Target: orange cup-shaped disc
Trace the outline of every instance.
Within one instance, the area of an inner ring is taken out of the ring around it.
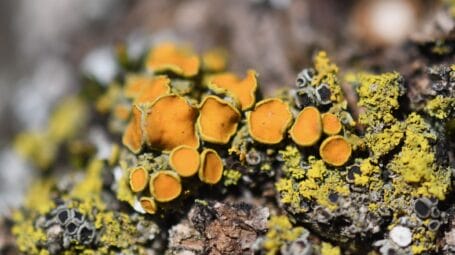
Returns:
[[[139,201],[141,206],[144,210],[145,211],[150,214],[155,214],[157,210],[157,207],[153,198],[149,197],[141,197]]]
[[[320,155],[323,160],[327,163],[334,166],[341,166],[345,164],[349,159],[351,155],[352,151],[351,146],[344,137],[338,135],[332,136],[325,139],[322,143],[319,149]]]
[[[232,135],[234,135],[237,130],[238,122],[240,119],[240,114],[237,109],[225,101],[215,96],[208,96],[202,101],[200,108],[200,114],[198,118],[197,124],[202,140],[218,144],[224,144],[228,143]]]
[[[130,169],[129,180],[130,187],[133,192],[140,192],[145,189],[148,183],[149,175],[147,171],[142,167],[138,167]]]
[[[312,146],[320,139],[322,131],[321,115],[318,109],[312,106],[308,106],[310,107],[306,107],[300,112],[291,128],[290,133],[292,140],[297,144],[301,146]]]
[[[156,201],[161,202],[168,202],[173,200],[177,198],[181,194],[182,188],[180,177],[174,172],[169,170],[164,171],[159,171],[153,174],[150,181],[150,193],[152,194]]]
[[[201,155],[202,160],[201,161],[201,166],[198,173],[199,179],[203,182],[209,184],[214,184],[218,183],[221,179],[223,175],[223,163],[220,157],[216,151],[211,149],[205,149]]]
[[[248,70],[245,78],[241,79],[236,75],[232,73],[222,73],[213,75],[209,77],[208,87],[217,93],[226,93],[236,98],[240,103],[242,112],[249,109],[254,105],[256,99],[255,95],[257,87],[257,73],[253,70]]]
[[[198,111],[186,102],[185,98],[175,95],[167,95],[159,98],[149,107],[145,119],[144,128],[146,132],[146,140],[150,147],[160,150],[169,151],[180,145],[186,145],[195,148],[199,147],[199,139],[196,133],[196,120]]]
[[[247,117],[249,133],[253,139],[261,143],[268,144],[276,144],[282,141],[285,135],[285,133],[292,120],[292,115],[288,105],[278,98],[272,98],[270,99],[266,99],[258,103],[253,110]]]
[[[339,134],[342,128],[342,125],[340,121],[337,116],[331,113],[326,113],[322,114],[322,122],[323,132],[328,135],[334,135]]]
[[[169,71],[182,76],[186,77],[190,77],[194,76],[198,73],[200,66],[200,59],[191,49],[183,47],[179,47],[173,43],[165,42],[167,43],[162,43],[151,49],[147,57],[145,65],[148,70],[155,72],[162,72]]]
[[[123,134],[122,141],[124,145],[134,153],[138,153],[141,151],[143,143],[143,132],[141,128],[142,111],[137,107],[139,106],[134,105],[132,109],[132,118],[126,128]]]
[[[200,156],[197,150],[193,148],[188,146],[183,145],[177,147],[173,150],[171,152],[169,159],[169,163],[174,170],[182,177],[188,177],[192,176],[197,173],[200,166]]]

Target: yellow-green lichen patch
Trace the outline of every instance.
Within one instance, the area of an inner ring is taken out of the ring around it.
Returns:
[[[425,111],[431,116],[438,119],[444,119],[452,115],[452,114],[455,110],[455,98],[448,98],[438,95],[433,99],[427,102],[426,106],[425,107]]]
[[[360,167],[360,174],[355,174],[354,177],[354,183],[355,185],[366,186],[370,188],[370,190],[379,190],[383,184],[379,175],[381,174],[381,170],[378,166],[373,164],[371,159],[364,159],[360,164],[359,169]]]
[[[435,232],[430,231],[422,227],[414,229],[412,237],[413,241],[413,242],[411,246],[411,250],[412,254],[420,254],[424,253],[425,255],[425,252],[435,250],[436,246],[435,241],[436,236]]]
[[[319,205],[321,205],[330,210],[334,210],[339,206],[328,198],[330,194],[335,194],[339,196],[347,196],[350,194],[349,187],[342,176],[339,171],[327,167],[323,160],[317,159],[313,156],[308,157],[308,163],[305,167],[305,169],[301,167],[301,156],[299,151],[294,147],[288,146],[285,151],[281,151],[284,162],[283,171],[287,176],[281,178],[276,182],[275,187],[280,195],[280,203],[289,205],[294,213],[305,212],[309,209],[301,207],[301,203],[304,199],[308,202],[312,201]]]
[[[395,122],[395,118],[393,115],[394,111],[399,108],[398,98],[403,94],[403,90],[401,86],[401,76],[397,73],[385,73],[380,75],[376,75],[363,73],[359,75],[358,80],[359,86],[357,90],[359,97],[358,105],[364,107],[366,111],[359,116],[360,123],[364,125],[368,128],[373,128],[376,130],[389,126]]]
[[[341,253],[340,247],[336,246],[334,246],[331,244],[326,242],[322,242],[321,247],[321,251],[320,249],[321,255],[340,255]]]
[[[286,175],[291,177],[297,180],[302,179],[305,175],[305,173],[301,167],[300,162],[301,164],[302,158],[302,157],[297,147],[289,145],[283,150],[279,151],[280,154],[284,161],[283,171]]]
[[[381,132],[377,133],[369,133],[365,134],[365,138],[364,139],[367,145],[372,152],[375,160],[387,154],[399,145],[403,138],[404,134],[401,123],[396,123],[389,127],[385,129]]]
[[[231,169],[228,169],[223,172],[223,184],[226,186],[238,185],[239,182],[242,176],[242,174],[240,171]]]
[[[57,155],[57,147],[55,143],[50,143],[46,134],[36,132],[25,132],[17,135],[14,140],[14,148],[22,157],[31,162],[37,167],[41,169],[48,169],[53,163]]]
[[[429,142],[437,138],[431,132],[429,124],[426,123],[423,118],[413,112],[408,117],[405,122],[406,123],[405,140],[400,152],[389,163],[388,168],[393,172],[399,175],[398,179],[405,183],[394,182],[396,185],[396,192],[410,193],[414,197],[422,196],[435,197],[441,200],[445,199],[446,194],[449,190],[450,186],[450,171],[447,169],[438,168],[435,160],[435,153]]]
[[[129,177],[129,170],[125,165],[123,162],[123,166],[115,169],[116,170],[121,172],[121,177],[117,183],[116,198],[120,201],[126,202],[132,206],[134,206],[135,202],[135,195],[131,189],[130,190]]]
[[[103,185],[102,180],[102,171],[104,167],[104,162],[100,160],[95,159],[90,162],[87,167],[86,173],[84,179],[76,185],[73,189],[70,194],[71,198],[76,199],[82,201],[78,206],[79,210],[84,214],[91,214],[91,211],[95,208],[100,210],[105,208],[105,204],[102,200],[101,193]]]
[[[62,142],[71,138],[75,136],[79,132],[80,132],[87,121],[88,113],[87,105],[80,98],[76,97],[71,97],[65,99],[56,109],[52,114],[48,124],[48,132],[50,139],[58,143]]]
[[[331,97],[331,101],[336,103],[340,103],[344,100],[337,76],[338,72],[338,67],[330,61],[328,57],[326,52],[321,51],[316,54],[314,61],[314,66],[317,74],[313,78],[311,83],[314,87],[318,86],[323,83],[328,84],[330,89]]]
[[[265,250],[267,255],[274,255],[278,253],[282,245],[293,241],[300,237],[304,233],[305,229],[301,227],[293,227],[289,219],[285,216],[272,216],[268,222],[268,231],[265,236],[265,239],[263,243],[263,247]]]
[[[306,212],[307,210],[306,208],[302,208],[301,205],[301,197],[297,187],[298,187],[298,183],[296,183],[293,179],[287,178],[280,178],[275,184],[275,188],[280,195],[280,202],[284,205],[289,205],[293,212],[299,213],[302,212]]]
[[[17,246],[20,251],[24,253],[35,254],[46,254],[46,250],[42,250],[38,248],[40,244],[44,244],[47,239],[46,235],[42,229],[35,227],[34,218],[32,215],[28,215],[20,211],[16,211],[12,216],[12,218],[14,225],[11,230],[16,239],[15,241]]]
[[[56,183],[51,178],[34,182],[28,191],[25,199],[24,208],[16,210],[12,215],[12,220],[14,224],[11,230],[16,239],[16,245],[21,252],[33,254],[46,254],[46,249],[40,249],[39,247],[44,245],[47,240],[47,237],[45,233],[41,228],[37,227],[35,220],[39,215],[44,215],[50,212],[51,209],[55,207],[55,203],[52,199],[52,193]]]
[[[318,178],[310,178],[310,177],[298,183],[298,190],[300,195],[308,200],[313,201],[322,206],[332,211],[336,209],[339,206],[328,198],[331,193],[336,194],[339,196],[347,196],[350,194],[349,187],[344,181],[344,180],[338,171],[329,171],[325,169],[325,165],[321,164],[321,160],[310,159],[310,169],[314,168],[312,171],[319,174],[312,174]],[[318,173],[322,173],[323,178],[319,178],[320,174]]]
[[[56,110],[52,114],[47,124],[48,125],[46,129],[42,131],[32,132],[25,132],[17,135],[14,141],[14,148],[18,153],[37,167],[41,169],[48,169],[54,162],[57,157],[59,146],[65,142],[73,138],[81,131],[87,120],[88,111],[87,107],[81,99],[77,97],[68,97],[63,102],[56,106]]]
[[[49,212],[55,205],[51,198],[52,192],[55,184],[54,180],[50,179],[43,179],[45,180],[40,180],[32,184],[27,194],[25,201],[25,206],[29,209],[33,211],[39,212],[41,214],[45,214]]]
[[[101,212],[96,215],[95,224],[95,229],[103,229],[100,239],[100,241],[104,247],[115,247],[124,249],[129,247],[136,242],[136,238],[139,234],[138,230],[135,225],[131,223],[131,219],[129,215],[119,212]]]

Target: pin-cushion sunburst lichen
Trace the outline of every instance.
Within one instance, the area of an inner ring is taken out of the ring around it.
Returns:
[[[315,55],[313,67],[304,69],[297,77],[295,87],[285,89],[271,97],[263,96],[258,73],[249,69],[244,77],[224,70],[227,65],[224,53],[218,50],[200,56],[191,49],[172,43],[157,44],[148,51],[140,68],[122,70],[117,81],[101,88],[102,93],[93,100],[82,95],[57,112],[44,135],[19,135],[16,141],[17,149],[39,167],[48,169],[45,176],[33,185],[24,206],[15,212],[13,232],[21,251],[37,254],[43,253],[148,254],[152,252],[174,254],[176,248],[187,245],[181,240],[199,240],[189,245],[195,253],[211,242],[204,239],[216,232],[227,218],[218,214],[221,203],[244,196],[287,216],[272,216],[266,231],[260,232],[253,248],[261,254],[363,254],[392,250],[399,254],[437,252],[441,249],[435,241],[447,219],[448,206],[444,200],[450,197],[452,172],[443,148],[446,144],[443,118],[453,116],[453,97],[446,91],[440,96],[434,94],[418,112],[402,107],[406,90],[404,78],[396,72],[380,74],[354,73],[344,82],[338,77],[339,69],[323,51]],[[60,147],[82,141],[89,143],[93,149],[82,150],[78,166],[64,163],[74,150],[58,152]],[[360,114],[358,119],[351,113],[340,86],[343,82],[356,89]],[[238,214],[250,219],[250,205],[242,204],[235,207]],[[201,215],[191,215],[186,219],[189,209],[197,204]],[[241,227],[230,223],[222,228],[236,231]],[[102,133],[103,139],[93,138],[94,127]],[[404,243],[397,240],[397,233],[408,234]],[[255,222],[247,221],[241,228],[251,227]],[[166,252],[169,237],[174,248]],[[178,232],[187,238],[171,236]],[[237,236],[223,231],[223,236]],[[207,200],[220,200],[214,204]],[[68,115],[68,109],[76,112]]]

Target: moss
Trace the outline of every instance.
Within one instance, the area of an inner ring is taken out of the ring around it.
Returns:
[[[438,95],[433,99],[427,102],[426,106],[425,107],[425,111],[431,116],[435,118],[440,119],[442,120],[447,118],[448,117],[453,115],[455,107],[455,98],[447,98],[440,95]]]
[[[265,250],[267,255],[273,255],[278,253],[281,246],[287,243],[295,240],[302,235],[305,229],[301,227],[293,227],[289,219],[285,216],[272,216],[268,222],[268,230],[266,234],[264,239],[263,246]]]
[[[224,179],[223,180],[223,184],[226,186],[238,185],[238,183],[242,176],[242,174],[240,171],[231,169],[228,169],[223,172]]]

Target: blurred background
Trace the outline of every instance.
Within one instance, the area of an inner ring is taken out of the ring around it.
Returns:
[[[23,193],[34,174],[29,165],[18,157],[11,148],[10,143],[15,134],[22,130],[39,130],[45,127],[47,118],[54,105],[64,96],[75,92],[81,87],[81,74],[90,75],[105,83],[113,80],[117,69],[113,49],[119,42],[126,42],[128,53],[139,55],[150,45],[158,41],[171,40],[187,43],[199,52],[215,47],[224,47],[229,55],[229,69],[242,75],[247,68],[256,68],[267,93],[284,86],[292,86],[297,72],[310,65],[313,54],[318,50],[326,50],[334,61],[345,70],[359,67],[372,71],[390,71],[397,70],[406,74],[411,71],[402,68],[403,63],[417,59],[416,49],[435,42],[434,38],[446,37],[454,27],[449,1],[399,0],[362,1],[346,0],[209,0],[134,0],[130,1],[114,0],[43,0],[37,1],[15,0],[1,0],[0,8],[0,215],[19,203]]]

